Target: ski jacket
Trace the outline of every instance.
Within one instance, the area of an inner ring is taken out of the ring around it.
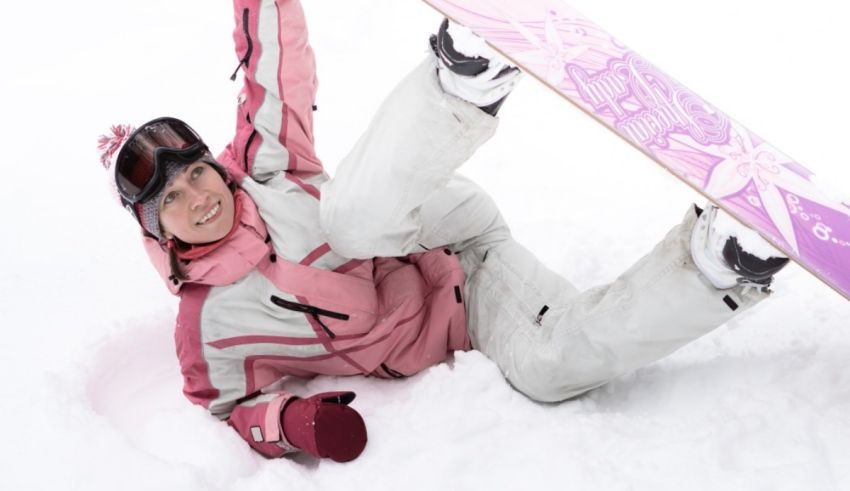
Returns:
[[[236,52],[244,73],[244,86],[238,98],[236,135],[218,158],[240,186],[234,194],[241,208],[236,229],[206,256],[182,264],[187,279],[184,283],[171,276],[167,253],[155,239],[145,238],[146,251],[172,292],[180,297],[175,339],[187,398],[228,422],[253,448],[268,457],[277,457],[293,450],[280,429],[280,412],[292,394],[275,390],[284,376],[309,377],[319,374],[404,377],[444,360],[451,351],[470,349],[462,296],[464,276],[459,260],[446,248],[394,258],[349,259],[333,251],[319,224],[320,185],[329,180],[313,148],[312,119],[317,80],[303,12],[298,0],[234,0]]]

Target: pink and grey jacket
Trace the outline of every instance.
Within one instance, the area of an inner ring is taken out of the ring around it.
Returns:
[[[310,377],[317,375],[370,375],[389,378],[410,375],[444,360],[451,351],[470,349],[463,302],[464,273],[458,259],[446,248],[396,258],[350,259],[333,252],[319,225],[320,186],[329,180],[313,150],[312,122],[316,87],[315,64],[300,3],[296,0],[234,0],[236,51],[246,77],[238,102],[236,136],[218,158],[240,185],[236,193],[242,209],[237,227],[219,246],[202,257],[182,265],[189,279],[183,283],[171,277],[166,253],[155,239],[145,238],[146,251],[174,294],[181,296],[175,334],[177,352],[185,380],[184,393],[193,402],[207,408],[213,415],[226,420],[252,447],[267,457],[277,457],[294,449],[282,435],[279,419],[282,406],[293,395],[268,388],[285,376]]]

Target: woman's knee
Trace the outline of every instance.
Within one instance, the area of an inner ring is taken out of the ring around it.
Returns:
[[[409,217],[398,218],[392,216],[384,210],[377,209],[373,206],[368,206],[357,200],[335,195],[326,200],[324,196],[320,206],[320,226],[326,240],[333,251],[345,257],[355,259],[366,259],[374,257],[387,257],[402,256],[415,251],[419,228]]]
[[[367,232],[363,225],[364,221],[362,216],[358,217],[359,211],[345,202],[330,196],[324,196],[320,203],[319,224],[327,242],[333,251],[345,257],[356,259],[366,259],[372,256],[372,243],[367,236]]]

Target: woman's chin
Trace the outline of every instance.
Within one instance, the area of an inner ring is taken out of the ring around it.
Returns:
[[[179,234],[175,234],[179,240],[187,244],[194,245],[199,245],[213,243],[218,241],[226,237],[232,228],[233,222],[232,215],[229,219],[217,221],[217,223],[193,227],[189,233]]]
[[[196,240],[191,243],[195,244],[204,244],[216,242],[226,237],[231,228],[232,222],[231,219],[230,223],[217,227],[213,230],[204,230],[195,237]]]

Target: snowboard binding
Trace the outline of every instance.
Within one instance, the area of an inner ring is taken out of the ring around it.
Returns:
[[[719,289],[728,289],[736,286],[753,287],[768,292],[774,277],[790,260],[774,249],[752,231],[739,224],[714,205],[708,205],[706,210],[695,207],[698,218],[693,230],[691,240],[691,254],[695,263],[700,271],[712,285]],[[741,243],[744,236],[751,245],[760,240],[757,244],[761,250],[759,254],[746,250]]]
[[[449,93],[474,104],[489,114],[495,116],[507,96],[517,83],[521,73],[518,68],[511,64],[467,28],[444,19],[436,33],[430,37],[431,49],[437,57],[439,66],[438,73],[441,84],[444,90]]]

